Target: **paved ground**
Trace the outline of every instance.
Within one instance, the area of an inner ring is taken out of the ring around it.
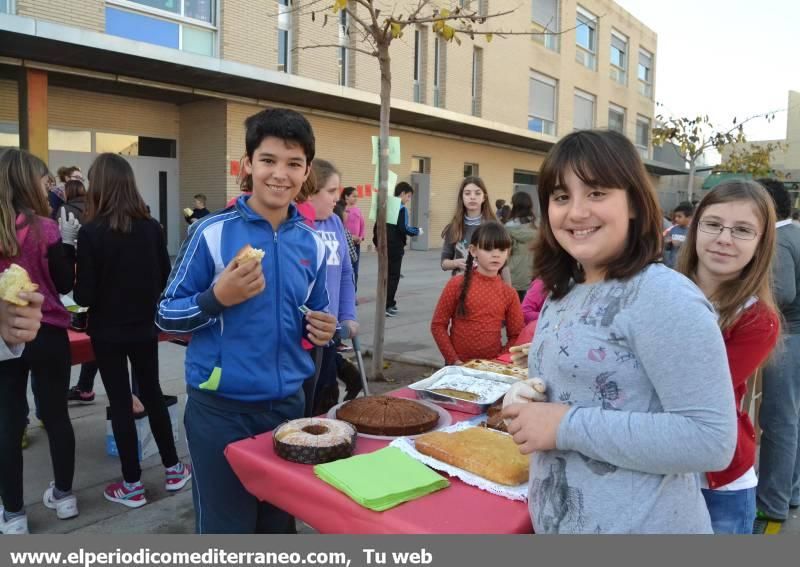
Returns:
[[[31,444],[25,451],[25,499],[31,530],[35,533],[194,533],[194,515],[189,488],[177,494],[168,494],[163,487],[163,470],[157,455],[143,462],[143,480],[146,486],[150,503],[141,509],[133,510],[103,500],[102,491],[105,485],[120,478],[119,460],[105,454],[106,421],[105,416],[106,397],[99,379],[96,385],[97,401],[94,405],[75,406],[70,409],[77,442],[77,464],[74,488],[78,497],[81,513],[79,517],[66,521],[57,521],[54,512],[43,507],[41,496],[52,477],[46,436],[34,417],[29,432]],[[398,295],[399,316],[386,320],[386,357],[438,366],[443,362],[430,334],[429,321],[440,292],[449,275],[439,270],[439,251],[410,252],[406,254]],[[359,299],[359,316],[362,323],[362,349],[371,350],[375,301],[376,261],[374,254],[366,254],[362,259]],[[178,395],[181,409],[186,401],[183,374],[184,347],[162,342],[160,346],[161,382],[164,393]],[[800,534],[800,520],[796,514],[784,528],[784,533]],[[179,456],[186,457],[186,445],[183,439],[178,445]],[[76,384],[78,369],[74,367],[72,384]],[[375,389],[384,390],[388,385],[382,384]],[[306,526],[300,526],[301,531],[310,532]]]

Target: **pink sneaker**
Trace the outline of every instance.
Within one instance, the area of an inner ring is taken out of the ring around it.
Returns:
[[[131,508],[139,508],[147,503],[143,484],[140,481],[134,484],[127,484],[124,482],[119,482],[108,485],[104,491],[104,497],[111,502],[119,503]]]
[[[177,491],[182,489],[192,477],[192,467],[188,464],[179,463],[176,465],[166,469],[166,476],[165,487],[167,491]]]

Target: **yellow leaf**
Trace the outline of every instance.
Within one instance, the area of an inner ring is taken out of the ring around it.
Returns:
[[[445,39],[448,41],[452,40],[455,35],[455,30],[453,27],[445,25],[443,28],[442,33]]]
[[[450,16],[450,11],[447,9],[442,9],[440,12],[441,19],[442,18],[446,18]]]
[[[486,39],[487,43],[491,43],[492,39],[493,39],[493,35],[492,33],[488,33],[487,35],[486,33]]]
[[[403,27],[400,23],[393,22],[391,25],[392,36],[395,38],[398,38],[402,36],[402,31]]]
[[[336,13],[340,10],[342,10],[346,9],[347,5],[347,0],[335,0],[333,8],[334,13]]]

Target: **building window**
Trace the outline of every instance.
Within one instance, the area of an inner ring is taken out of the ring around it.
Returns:
[[[479,165],[476,163],[464,163],[463,172],[463,177],[479,176]]]
[[[573,130],[582,130],[593,129],[595,122],[595,96],[580,90],[576,89],[574,97],[574,107]]]
[[[653,55],[649,52],[640,48],[639,53],[638,74],[639,90],[640,94],[651,99],[653,96],[653,90],[652,86],[653,80]]]
[[[414,56],[413,79],[413,98],[414,102],[423,102],[423,95],[421,83],[422,73],[422,30],[417,28],[414,32]]]
[[[610,56],[610,78],[621,85],[625,85],[627,81],[628,42],[627,37],[613,30],[612,29]]]
[[[5,13],[9,14],[13,13],[13,0],[0,0],[0,13]]]
[[[290,3],[291,0],[278,0],[278,55],[277,70],[288,73],[292,73],[291,42],[292,15]]]
[[[557,84],[556,80],[534,72],[529,77],[529,96],[528,129],[536,132],[556,136],[556,116]]]
[[[516,170],[516,168],[513,172],[513,183],[516,185],[529,185],[533,186],[537,185],[538,179],[538,174],[534,172],[523,170]]]
[[[651,119],[641,116],[637,116],[636,125],[635,144],[642,158],[649,159],[650,120]]]
[[[610,103],[608,111],[608,129],[623,134],[625,133],[625,109],[621,107]]]
[[[100,132],[95,132],[95,153],[102,153],[106,152],[129,156],[177,158],[176,140],[170,139]]]
[[[471,97],[472,95],[472,116],[480,116],[482,111],[482,103],[481,99],[482,85],[482,80],[483,52],[482,48],[475,47],[473,51],[472,66]]]
[[[215,52],[216,33],[214,0],[109,0],[105,10],[105,29],[108,34],[203,55],[213,56]]]
[[[532,23],[536,33],[531,37],[549,49],[558,52],[560,48],[558,31],[560,26],[559,15],[559,0],[532,0]]]
[[[435,107],[444,107],[443,94],[442,83],[443,76],[442,69],[442,51],[443,43],[437,35],[434,40],[434,59],[433,82],[433,94],[434,98],[433,103]]]
[[[592,70],[596,70],[597,36],[597,17],[578,5],[576,17],[576,61],[588,68]]]
[[[349,49],[347,48],[349,41],[349,23],[347,10],[340,10],[339,15],[339,56],[338,60],[339,76],[339,85],[345,86],[349,86]]]
[[[0,148],[10,147],[19,148],[20,144],[18,125],[17,123],[4,122],[0,122]]]

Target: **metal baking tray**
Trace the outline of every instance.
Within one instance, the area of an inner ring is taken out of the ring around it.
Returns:
[[[505,395],[508,389],[519,380],[513,377],[480,370],[466,368],[458,366],[446,366],[435,373],[431,376],[410,385],[410,389],[414,390],[419,399],[427,400],[446,408],[465,413],[478,415],[486,412],[489,407]],[[479,381],[489,381],[508,386],[504,388],[497,388],[499,393],[490,397],[472,401],[462,399],[431,391],[428,389],[447,376],[451,376]]]

